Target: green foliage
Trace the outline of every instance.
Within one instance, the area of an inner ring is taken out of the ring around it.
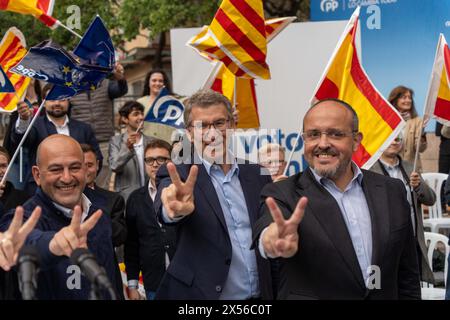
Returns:
[[[208,24],[211,20],[219,5],[215,1],[207,0],[203,1],[199,0],[123,0],[120,8],[119,21],[119,25],[122,29],[124,38],[128,40],[132,39],[139,34],[139,30],[146,29],[150,30],[150,37],[153,38],[159,34],[168,31],[173,28],[180,27],[200,26],[204,24]]]

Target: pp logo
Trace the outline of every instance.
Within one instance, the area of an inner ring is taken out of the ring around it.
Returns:
[[[322,12],[330,12],[330,11],[334,12],[339,6],[339,2],[336,0],[322,0],[321,3],[320,7]]]

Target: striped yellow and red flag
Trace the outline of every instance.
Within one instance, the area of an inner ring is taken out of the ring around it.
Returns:
[[[16,93],[0,93],[0,112],[11,112],[15,110],[18,102],[18,98],[22,97],[25,93],[31,79],[8,71],[17,64],[27,54],[25,38],[18,28],[12,27],[6,33],[0,43],[0,64],[14,87]]]
[[[227,68],[220,61],[216,61],[213,69],[205,83],[203,88],[209,88],[224,95],[232,102],[234,102],[234,95],[237,91],[236,100],[237,108],[239,112],[239,119],[237,127],[242,129],[247,128],[257,128],[260,126],[254,79],[250,79],[238,78]]]
[[[450,88],[449,84],[450,74],[450,50],[443,34],[440,34],[434,62],[430,82],[425,105],[424,122],[426,122],[429,118],[434,117],[439,122],[450,127]]]
[[[322,100],[328,98],[337,98],[349,103],[357,113],[359,120],[359,128],[363,135],[362,141],[359,148],[353,155],[353,159],[357,165],[363,168],[370,168],[400,132],[405,124],[400,115],[395,109],[378,91],[368,77],[360,62],[359,52],[360,44],[356,37],[358,31],[359,11],[359,6],[353,14],[349,21],[317,87],[313,96],[312,101]]]
[[[242,129],[253,128],[258,128],[260,125],[254,79],[237,78],[224,64],[216,60],[215,65],[204,85],[203,88],[210,88],[225,95],[230,101],[234,101],[235,84],[237,94],[236,101],[239,114],[239,121],[237,127]],[[272,40],[297,17],[284,17],[266,20],[265,25],[267,41],[268,43]],[[207,27],[203,27],[200,33],[192,38],[188,43],[202,37],[206,36],[205,40],[208,41]],[[211,60],[209,56],[200,51],[196,50],[201,56]],[[217,47],[210,52],[220,51],[221,50]]]
[[[10,11],[22,14],[32,15],[38,19],[50,28],[54,28],[58,26],[58,20],[57,20],[51,16],[53,9],[54,4],[54,0],[0,0],[0,10]]]
[[[204,27],[201,33],[189,44],[206,55],[215,60],[222,61],[232,73],[239,77],[269,79],[270,75],[269,67],[266,62],[267,50],[267,43],[264,18],[263,5],[261,0],[223,0],[216,14],[209,27]]]

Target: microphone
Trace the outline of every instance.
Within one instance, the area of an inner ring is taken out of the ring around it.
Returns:
[[[76,248],[72,253],[70,258],[72,263],[78,265],[83,273],[96,288],[102,288],[107,289],[113,300],[117,300],[117,296],[113,286],[108,278],[104,268],[99,265],[96,260],[93,254],[88,250],[84,248]]]
[[[39,254],[36,248],[32,246],[25,246],[20,250],[20,254],[18,260],[18,268],[19,288],[21,292],[23,300],[35,300],[35,292],[37,288],[37,276],[39,272],[40,258]]]

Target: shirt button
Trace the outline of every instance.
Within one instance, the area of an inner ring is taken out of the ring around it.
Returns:
[[[167,251],[170,247],[169,245],[165,245],[164,247]]]
[[[166,231],[166,229],[165,228],[161,228],[161,232],[165,233]]]
[[[216,292],[220,292],[218,293],[222,292],[222,287],[219,285],[217,285],[215,289],[216,289]]]

